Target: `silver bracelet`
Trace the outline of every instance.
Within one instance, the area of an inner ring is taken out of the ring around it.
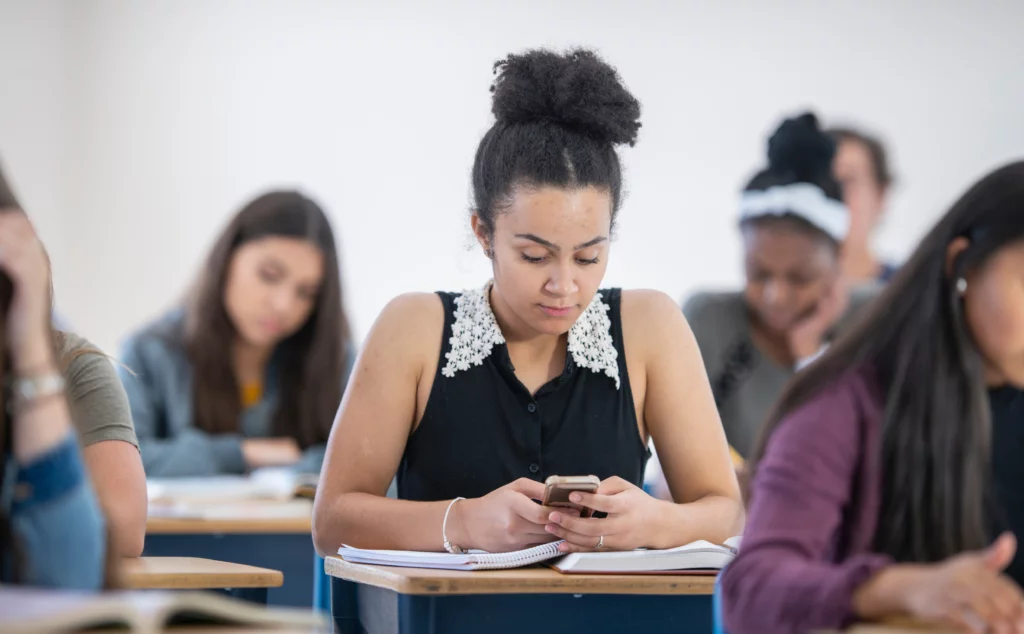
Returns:
[[[19,377],[12,382],[12,388],[13,396],[11,405],[16,408],[21,408],[35,401],[63,393],[66,385],[64,377],[59,373],[52,373],[27,377]]]
[[[450,542],[447,536],[447,523],[450,512],[455,503],[466,498],[461,497],[457,497],[449,503],[445,513],[442,528],[442,534],[444,547],[447,552],[454,554],[461,554],[466,553],[464,549]]]

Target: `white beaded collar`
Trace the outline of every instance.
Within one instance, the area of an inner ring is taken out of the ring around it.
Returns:
[[[488,299],[491,281],[481,289],[467,290],[455,299],[455,320],[449,342],[451,350],[445,354],[447,362],[441,373],[450,379],[459,371],[469,370],[471,366],[479,366],[491,353],[494,346],[506,343],[496,321]],[[610,307],[604,302],[601,294],[597,293],[591,302],[568,332],[568,350],[576,365],[587,368],[596,373],[603,373],[615,381],[616,389],[621,388],[617,361],[618,353],[614,345],[611,333],[611,321],[607,314]]]

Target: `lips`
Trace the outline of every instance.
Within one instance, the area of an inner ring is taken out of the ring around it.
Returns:
[[[548,315],[552,317],[565,317],[571,314],[575,308],[575,306],[558,307],[554,306],[540,305],[540,308]]]

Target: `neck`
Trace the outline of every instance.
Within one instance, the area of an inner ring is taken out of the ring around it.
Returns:
[[[240,339],[236,339],[233,349],[233,358],[236,375],[240,383],[246,383],[263,376],[266,367],[273,351],[273,347],[265,346],[255,346],[245,342]]]
[[[1006,386],[1008,382],[1005,376],[1000,372],[994,368],[987,362],[985,362],[984,369],[984,379],[986,387],[990,389],[994,389]]]
[[[881,265],[871,250],[867,241],[849,241],[844,244],[841,253],[841,269],[849,281],[856,282],[869,281],[877,278],[881,269]]]
[[[795,362],[786,333],[777,332],[768,328],[750,310],[751,333],[754,344],[763,353],[781,366],[786,367],[792,366]]]
[[[517,316],[494,289],[493,284],[488,291],[488,299],[493,313],[507,345],[522,351],[531,358],[548,358],[561,346],[565,347],[568,334],[554,335],[539,332],[532,328]]]

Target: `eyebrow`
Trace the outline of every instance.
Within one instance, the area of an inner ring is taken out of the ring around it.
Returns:
[[[513,237],[529,240],[557,252],[561,250],[559,246],[551,242],[532,234],[517,234]],[[594,246],[607,241],[607,237],[603,236],[598,236],[584,243],[575,246],[572,251],[576,251]]]

